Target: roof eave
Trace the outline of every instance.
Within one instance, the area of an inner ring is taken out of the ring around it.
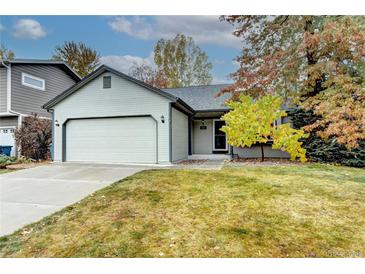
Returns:
[[[195,110],[196,113],[203,112],[227,112],[230,110],[227,108],[223,108],[225,109],[207,109],[199,110]]]
[[[176,101],[179,105],[180,104],[188,110],[189,110],[191,114],[195,114],[196,111],[189,105],[181,99],[177,97],[176,96]]]
[[[68,70],[75,80],[80,81],[82,78],[79,74],[72,69],[67,63],[63,61],[53,60],[46,60],[26,59],[13,59],[11,60],[3,60],[4,62],[12,64],[30,64],[49,65],[59,65],[63,66]]]

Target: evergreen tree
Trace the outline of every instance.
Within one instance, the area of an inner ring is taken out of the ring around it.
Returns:
[[[338,143],[335,137],[332,137],[326,141],[322,139],[314,131],[310,133],[308,138],[303,140],[303,146],[306,150],[306,156],[310,161],[319,162],[336,163],[356,167],[365,167],[365,141],[359,142],[359,146],[349,151],[345,146]],[[291,109],[289,113],[291,117],[293,123],[293,127],[299,129],[311,124],[315,123],[318,118],[314,115],[312,111],[306,111],[299,108]]]

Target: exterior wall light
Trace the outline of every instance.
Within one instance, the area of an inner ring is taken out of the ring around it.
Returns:
[[[60,124],[59,124],[58,120],[55,120],[55,124],[58,128]]]
[[[161,122],[164,123],[165,123],[165,119],[164,115],[161,115]]]

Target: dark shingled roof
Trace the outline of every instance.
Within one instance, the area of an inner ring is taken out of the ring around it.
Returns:
[[[13,59],[9,60],[1,59],[0,57],[0,66],[2,66],[2,63],[9,64],[20,64],[29,65],[27,64],[36,65],[53,65],[61,67],[64,71],[70,75],[73,79],[77,81],[77,82],[81,80],[81,77],[65,62],[56,60],[52,60],[44,59],[45,60],[37,59]]]
[[[196,86],[179,88],[165,89],[161,89],[165,92],[177,97],[181,99],[194,109],[195,111],[224,110],[229,110],[224,104],[225,100],[230,99],[230,94],[224,94],[218,97],[214,96],[222,89],[230,84],[220,84],[218,85]]]

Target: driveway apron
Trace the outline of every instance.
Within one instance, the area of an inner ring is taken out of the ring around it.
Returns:
[[[63,164],[51,164],[4,174],[0,176],[0,236],[11,233],[27,224],[35,222],[48,215],[57,211],[66,206],[76,202],[99,189],[119,180],[143,170],[151,168],[146,166],[113,165],[95,164],[88,164],[67,163]]]

